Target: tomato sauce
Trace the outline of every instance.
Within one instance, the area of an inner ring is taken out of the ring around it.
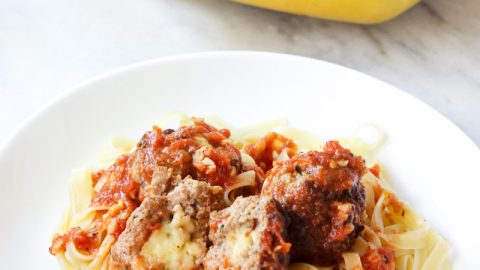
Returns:
[[[392,270],[396,269],[395,256],[394,251],[387,247],[376,249],[369,249],[361,258],[363,270]]]
[[[196,179],[205,181],[213,185],[217,185],[225,188],[232,184],[234,177],[243,171],[240,152],[235,146],[228,141],[231,132],[226,129],[218,130],[199,119],[194,119],[194,124],[189,126],[182,126],[176,131],[169,129],[163,130],[156,126],[144,134],[134,152],[118,157],[114,164],[108,168],[92,173],[92,182],[95,190],[91,204],[92,207],[105,207],[109,209],[115,208],[115,211],[108,211],[106,215],[98,217],[96,221],[89,229],[97,232],[107,230],[109,224],[114,224],[114,230],[108,232],[116,238],[122,233],[125,228],[129,216],[140,204],[143,199],[142,192],[151,182],[155,169],[160,166],[166,167],[173,170],[173,175],[179,175],[183,178],[189,175]],[[94,251],[99,245],[102,239],[99,239],[90,232],[77,228],[72,228],[62,235],[56,235],[53,240],[50,252],[54,254],[65,250],[66,243],[72,241],[79,250]],[[214,162],[214,170],[202,170],[194,166],[193,157],[199,149],[208,149],[203,152],[202,158],[207,158]]]
[[[278,155],[284,150],[286,150],[289,157],[291,157],[296,154],[297,150],[297,146],[292,140],[274,132],[270,132],[265,136],[254,143],[244,147],[244,151],[253,158],[258,165],[266,172],[273,167],[273,154],[275,151]]]
[[[377,163],[375,163],[372,167],[368,169],[370,172],[378,178],[380,177],[381,168],[379,164]]]
[[[68,229],[66,233],[62,235],[58,234],[55,235],[52,241],[52,246],[48,249],[53,256],[59,252],[63,252],[66,248],[66,244],[70,241],[79,249],[89,252],[94,252],[100,245],[98,233],[94,232],[86,232],[82,230],[78,227]]]
[[[115,163],[105,170],[101,170],[92,174],[92,180],[95,185],[99,182],[103,184],[99,191],[94,193],[92,202],[92,206],[110,206],[118,202],[122,198],[127,197],[133,199],[136,197],[139,188],[139,184],[128,177],[128,171],[127,162],[130,156],[126,155],[122,155],[117,159]]]

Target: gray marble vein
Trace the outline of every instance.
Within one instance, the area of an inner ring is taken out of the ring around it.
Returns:
[[[240,5],[223,0],[147,0],[139,1],[117,0],[43,0],[0,0],[0,140],[4,140],[14,127],[37,108],[69,87],[100,73],[128,64],[157,57],[192,52],[219,50],[254,50],[287,53],[312,57],[336,63],[359,70],[392,84],[426,102],[453,121],[480,146],[480,0],[427,0],[393,21],[377,26],[363,26],[333,22],[278,13]]]

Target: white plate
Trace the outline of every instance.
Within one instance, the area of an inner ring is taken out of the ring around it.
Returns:
[[[94,162],[112,134],[137,138],[165,112],[176,110],[199,116],[213,114],[220,116],[229,122],[240,125],[281,117],[288,118],[293,126],[311,131],[326,139],[349,135],[362,123],[377,123],[387,135],[387,141],[377,156],[395,183],[396,190],[431,222],[455,249],[453,256],[456,269],[475,269],[477,265],[480,237],[478,232],[480,179],[478,169],[480,162],[480,150],[457,127],[426,105],[385,83],[349,69],[321,61],[286,55],[244,52],[223,52],[190,55],[153,60],[118,70],[97,78],[74,89],[45,107],[23,124],[0,151],[0,254],[3,269],[58,269],[56,261],[48,252],[51,236],[67,200],[67,184],[71,169]]]

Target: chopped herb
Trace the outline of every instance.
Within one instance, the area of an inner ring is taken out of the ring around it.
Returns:
[[[294,166],[295,171],[301,175],[302,173],[301,168],[297,165]]]

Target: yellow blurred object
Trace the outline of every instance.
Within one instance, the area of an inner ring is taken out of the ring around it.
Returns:
[[[314,17],[364,24],[374,24],[387,21],[399,15],[421,1],[419,0],[233,0],[231,1],[283,12]]]

